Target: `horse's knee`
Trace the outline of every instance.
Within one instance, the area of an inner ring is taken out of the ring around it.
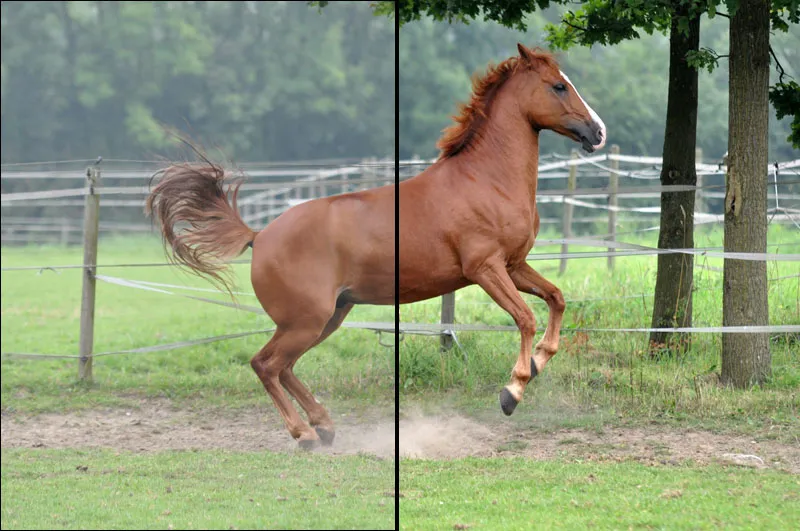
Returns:
[[[523,314],[523,315],[516,319],[516,323],[522,335],[528,335],[532,336],[535,335],[536,329],[536,325],[535,318],[532,312],[529,310]]]
[[[559,313],[564,313],[566,306],[565,301],[562,293],[560,289],[555,288],[553,293],[551,297],[550,306],[552,311]]]
[[[259,353],[252,357],[250,361],[251,368],[259,375],[261,374],[264,360],[262,355]]]
[[[250,359],[250,366],[265,385],[271,385],[278,382],[283,368],[278,366],[273,362],[274,358],[270,356],[264,349]]]

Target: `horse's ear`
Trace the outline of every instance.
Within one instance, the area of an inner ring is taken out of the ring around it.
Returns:
[[[533,64],[535,60],[532,51],[522,44],[518,43],[517,45],[520,57],[530,64]]]

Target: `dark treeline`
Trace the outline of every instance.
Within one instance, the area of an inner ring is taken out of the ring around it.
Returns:
[[[83,158],[149,158],[170,153],[170,144],[159,124],[175,126],[208,146],[216,146],[237,162],[393,155],[394,141],[394,19],[373,15],[368,2],[332,3],[320,11],[304,2],[3,2],[2,7],[2,162],[38,161]],[[526,35],[492,23],[446,24],[423,20],[404,26],[400,36],[400,157],[436,155],[435,142],[459,102],[468,98],[471,74],[515,52],[518,39],[531,46],[545,43],[545,23],[558,21],[560,7],[530,16]],[[611,143],[620,144],[623,153],[660,155],[663,143],[669,47],[665,36],[646,36],[611,47],[576,48],[558,55],[564,70],[608,125]],[[708,159],[719,157],[727,150],[727,63],[724,59],[713,73],[701,72],[698,141]],[[772,42],[790,75],[800,77],[796,27],[774,35]],[[784,160],[798,157],[786,140],[790,120],[777,121],[772,115],[770,127],[770,160]],[[702,20],[701,45],[723,51],[728,49],[726,20]],[[542,151],[566,152],[575,145],[547,132],[542,136]]]
[[[220,147],[227,156],[239,161],[293,160],[350,157],[394,156],[394,21],[373,14],[367,2],[336,3],[321,11],[302,2],[2,2],[2,162],[10,162],[89,158],[149,158],[169,152],[170,144],[159,124],[177,127],[208,147]]]
[[[563,5],[527,16],[528,31],[523,33],[489,22],[473,22],[468,25],[436,22],[426,17],[403,26],[400,33],[400,156],[435,156],[435,141],[456,109],[456,102],[467,100],[470,89],[470,76],[475,72],[484,70],[488,62],[502,60],[516,53],[516,42],[523,41],[526,45],[546,47],[545,26],[548,22],[559,24]],[[623,154],[661,156],[666,115],[669,59],[669,44],[666,36],[642,34],[641,38],[610,46],[578,47],[556,54],[562,67],[584,97],[602,117],[608,127],[610,143],[619,144]],[[719,158],[727,151],[728,131],[728,62],[724,58],[712,73],[700,71],[697,143],[707,159]],[[774,32],[771,42],[789,75],[800,78],[800,28],[792,26],[788,33]],[[787,160],[799,157],[786,139],[790,132],[790,119],[777,120],[771,110],[770,123],[770,160]],[[714,20],[702,19],[700,44],[724,54],[728,48],[728,21],[720,17]],[[565,152],[578,145],[546,131],[541,138],[541,152]]]

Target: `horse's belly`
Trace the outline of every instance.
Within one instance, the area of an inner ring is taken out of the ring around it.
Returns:
[[[395,304],[396,293],[395,288],[395,276],[393,271],[383,274],[374,271],[371,273],[360,275],[357,284],[347,287],[345,293],[347,301],[359,304],[386,305],[391,305]]]
[[[398,298],[399,304],[407,304],[426,300],[444,295],[472,284],[472,283],[463,277],[456,279],[443,279],[436,282],[422,283],[417,286],[404,289],[401,282],[401,289]]]

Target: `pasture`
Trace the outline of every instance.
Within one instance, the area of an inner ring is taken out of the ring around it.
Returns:
[[[645,465],[629,461],[611,464],[586,461],[536,461],[520,458],[477,459],[469,458],[457,461],[403,461],[401,465],[401,529],[410,529],[789,529],[800,517],[797,490],[797,477],[773,471],[737,470],[716,466],[701,467],[693,464],[677,466]]]
[[[729,391],[716,385],[721,345],[720,333],[694,333],[691,348],[684,354],[653,359],[647,351],[647,333],[626,332],[574,331],[582,329],[647,328],[650,324],[656,260],[653,256],[617,257],[615,271],[609,272],[604,258],[571,260],[563,277],[557,274],[558,260],[531,261],[532,266],[561,288],[567,303],[559,353],[528,388],[523,403],[528,416],[556,408],[577,412],[564,417],[566,425],[585,415],[668,421],[734,424],[742,428],[768,419],[781,424],[797,417],[800,380],[800,342],[796,334],[772,334],[771,339],[773,375],[769,385],[746,392]],[[407,337],[401,345],[399,384],[404,391],[400,396],[408,405],[445,402],[468,409],[494,409],[501,382],[508,376],[519,348],[518,334],[506,332],[463,332],[457,334],[458,342],[449,353],[439,353],[437,342],[423,336]],[[800,325],[800,279],[796,262],[773,261],[768,266],[771,325]],[[722,325],[722,259],[697,257],[694,278],[694,327],[709,327]],[[456,323],[514,326],[512,318],[496,306],[484,292],[473,286],[456,293]],[[771,225],[768,253],[799,253],[800,247],[796,229]],[[439,318],[440,302],[428,301],[401,307],[401,322],[436,322]],[[695,233],[695,247],[710,247],[722,245],[722,229],[698,228]],[[547,321],[547,306],[533,295],[522,295],[536,315],[538,339]],[[649,236],[622,236],[620,240],[655,247],[657,236],[653,231]],[[534,254],[553,252],[554,246],[534,246]],[[596,250],[586,247],[570,246],[569,252]],[[542,233],[541,239],[555,236]]]
[[[102,450],[3,449],[2,496],[2,528],[146,529],[150,528],[209,529],[269,528],[288,529],[367,528],[393,529],[394,525],[394,466],[373,456],[336,457],[317,455],[212,451],[170,451],[148,454]]]
[[[332,449],[314,454],[300,454],[248,362],[266,340],[267,333],[169,351],[95,358],[93,384],[79,383],[76,359],[29,359],[5,356],[2,361],[3,528],[169,527],[394,528],[394,351],[380,345],[375,332],[347,329],[298,362],[297,371],[329,408],[338,427],[337,442]],[[94,352],[120,350],[245,331],[268,329],[272,323],[263,315],[97,281]],[[80,269],[2,272],[2,352],[77,354],[80,309]],[[99,264],[164,263],[160,242],[155,237],[100,240]],[[3,247],[2,267],[79,264],[83,252],[78,246]],[[100,274],[170,284],[209,288],[203,281],[170,267],[100,269]],[[362,321],[391,321],[392,307],[367,307],[354,309],[353,318]],[[248,265],[236,265],[237,288],[250,293]],[[239,295],[240,304],[258,304],[252,296]],[[225,296],[201,292],[194,294],[226,301]]]
[[[525,397],[511,417],[502,416],[497,399],[519,350],[519,334],[504,332],[457,332],[458,341],[449,352],[440,352],[437,338],[408,335],[402,343],[398,383],[401,387],[400,496],[401,529],[638,528],[701,529],[710,528],[783,529],[798,521],[798,475],[800,467],[800,337],[775,333],[771,337],[773,376],[766,385],[743,392],[722,388],[718,381],[721,334],[695,334],[690,349],[682,355],[652,359],[647,351],[647,333],[582,332],[574,329],[643,328],[650,325],[656,259],[652,256],[616,258],[616,270],[608,272],[605,258],[571,260],[564,276],[558,277],[558,260],[529,262],[562,290],[567,302],[560,352],[528,387]],[[772,262],[768,265],[770,324],[800,324],[800,281],[796,262]],[[722,259],[695,258],[694,327],[722,325]],[[478,288],[470,287],[456,293],[456,323],[513,325],[513,321]],[[770,226],[768,253],[799,253],[800,245],[795,228]],[[401,322],[438,322],[440,306],[437,300],[401,307]],[[722,228],[699,227],[694,234],[696,247],[722,246]],[[538,340],[547,321],[547,306],[533,296],[524,296],[536,314]],[[656,232],[645,235],[623,235],[619,240],[656,247]],[[556,247],[534,246],[534,254],[558,251]],[[597,250],[570,245],[570,252]],[[558,237],[545,233],[540,238]]]
[[[406,335],[400,347],[401,429],[401,528],[408,529],[496,528],[568,523],[606,528],[668,526],[672,528],[736,527],[780,528],[797,519],[800,425],[800,346],[795,336],[772,336],[773,376],[768,385],[742,393],[717,386],[720,334],[695,334],[692,349],[677,358],[649,359],[645,333],[573,332],[570,328],[642,327],[648,324],[656,260],[652,257],[624,257],[609,274],[604,259],[572,260],[563,278],[556,275],[557,261],[531,262],[562,289],[568,302],[560,352],[530,387],[513,417],[502,417],[496,401],[518,350],[518,334],[501,332],[459,332],[453,350],[441,353],[437,337]],[[77,360],[31,360],[5,356],[2,361],[3,528],[112,526],[173,527],[393,527],[393,442],[394,351],[381,346],[374,332],[344,328],[298,362],[297,371],[330,409],[339,429],[335,446],[325,453],[299,454],[248,362],[267,334],[161,352],[101,357],[94,360],[94,383],[85,386],[77,381]],[[95,352],[132,348],[271,327],[265,316],[171,296],[98,282],[95,334]],[[2,272],[2,352],[77,353],[81,277],[78,270]],[[772,262],[769,271],[771,324],[800,324],[800,288],[793,263]],[[721,272],[722,260],[697,258],[694,326],[721,324]],[[146,237],[102,240],[99,252],[100,264],[164,262],[158,240]],[[2,249],[2,266],[78,264],[80,248],[45,246]],[[456,323],[511,324],[508,317],[477,289],[468,288],[457,293]],[[104,275],[208,289],[203,281],[168,266],[101,270]],[[403,322],[438,322],[440,303],[436,300],[400,307]],[[797,231],[772,225],[769,252],[798,253]],[[349,321],[391,321],[392,307],[356,307]],[[696,246],[721,245],[721,229],[696,232]],[[249,292],[247,265],[235,265],[239,290]],[[528,296],[542,332],[547,306]],[[654,246],[655,235],[627,237],[623,240]],[[238,295],[241,304],[255,304],[248,295]],[[225,301],[224,295],[198,294]]]

